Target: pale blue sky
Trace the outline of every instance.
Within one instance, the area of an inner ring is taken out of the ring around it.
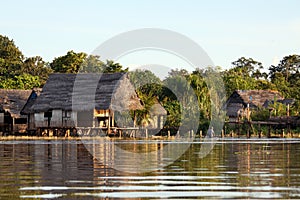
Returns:
[[[38,55],[42,56],[45,61],[51,61],[58,56],[65,55],[68,50],[81,51],[90,53],[101,43],[114,36],[123,32],[141,28],[160,28],[172,30],[185,35],[199,44],[207,53],[216,65],[226,68],[230,67],[231,62],[242,56],[250,57],[262,62],[266,68],[286,55],[300,53],[300,1],[295,0],[279,1],[263,0],[241,1],[199,1],[178,1],[172,0],[168,1],[154,0],[148,1],[136,0],[116,1],[112,0],[106,1],[71,1],[53,0],[49,1],[33,0],[21,1],[12,0],[8,1],[1,1],[0,24],[0,34],[5,35],[13,39],[17,45],[27,57]],[[173,67],[181,67],[182,63],[170,62]],[[134,61],[130,59],[121,64],[129,64]],[[159,58],[154,63],[159,64]],[[155,55],[150,58],[156,60]]]

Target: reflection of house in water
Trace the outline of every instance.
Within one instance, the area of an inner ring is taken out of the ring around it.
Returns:
[[[0,135],[3,133],[22,133],[26,131],[27,116],[25,115],[21,115],[20,112],[29,96],[32,91],[30,90],[22,90],[4,89],[0,89]]]
[[[185,143],[176,142],[172,143],[166,143],[162,140],[152,141],[133,141],[135,140],[122,142],[118,140],[111,140],[104,138],[96,139],[91,142],[87,139],[86,142],[90,145],[85,145],[91,153],[95,159],[95,168],[100,168],[96,166],[107,166],[123,172],[131,172],[135,173],[139,172],[154,171],[160,169],[161,167],[172,163],[174,158],[176,161],[181,154],[185,152],[188,145]]]
[[[64,185],[66,184],[65,181],[80,180],[82,181],[87,180],[93,180],[93,158],[85,148],[80,142],[58,141],[44,143],[34,145],[35,150],[34,152],[35,168],[40,170],[41,176],[44,181],[50,180],[51,184]]]

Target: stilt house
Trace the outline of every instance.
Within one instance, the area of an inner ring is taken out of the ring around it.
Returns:
[[[7,134],[22,133],[26,131],[27,121],[27,116],[20,113],[21,111],[32,91],[30,90],[25,90],[5,89],[0,89],[0,134]]]
[[[23,108],[23,113],[30,115],[30,128],[40,131],[47,129],[57,130],[62,129],[77,129],[82,127],[97,128],[105,129],[108,132],[118,125],[117,125],[114,117],[116,112],[120,113],[124,111],[134,110],[143,108],[126,73],[108,73],[106,74],[51,74],[43,88],[41,94],[30,102]]]
[[[232,94],[228,99],[226,103],[227,116],[228,116],[230,121],[234,121],[238,120],[238,118],[247,116],[246,115],[246,109],[248,106],[250,110],[253,109],[259,108],[264,106],[265,102],[272,101],[282,100],[284,99],[278,91],[268,90],[237,90],[232,93]]]

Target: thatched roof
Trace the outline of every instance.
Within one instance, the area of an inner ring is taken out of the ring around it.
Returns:
[[[232,103],[239,103],[244,105],[245,108],[249,102],[250,107],[262,107],[266,100],[283,100],[283,98],[279,92],[278,91],[270,90],[236,90],[229,98],[227,101],[227,106]]]
[[[111,109],[120,111],[125,110],[130,110],[141,109],[142,107],[133,87],[129,80],[128,76],[124,73],[112,73],[108,74],[51,74],[44,87],[42,92],[31,107],[30,112],[43,112],[54,109],[69,110],[83,111],[96,109],[100,110]]]
[[[23,107],[25,104],[32,91],[30,90],[24,90],[6,89],[0,89],[0,110],[9,112],[13,118],[18,118],[21,116],[20,112]]]
[[[167,115],[167,112],[164,107],[160,104],[158,100],[156,100],[154,104],[154,105],[151,106],[150,110],[150,114],[153,115],[159,116],[160,115]]]
[[[248,103],[250,108],[264,107],[266,104],[266,102],[277,100],[275,101],[283,101],[283,97],[281,95],[278,91],[270,90],[237,90],[232,93],[232,94],[228,99],[226,103],[226,106],[227,116],[232,117],[237,117],[242,114],[242,110],[247,107]]]
[[[42,90],[42,88],[34,88],[31,93],[27,100],[27,101],[22,109],[20,113],[23,115],[28,114],[30,113],[30,109],[31,107],[34,103],[37,98],[40,94]]]
[[[293,105],[295,103],[295,99],[289,98],[285,99],[282,99],[276,100],[277,103],[280,103],[286,105]],[[269,107],[270,104],[274,104],[275,101],[274,100],[266,100],[263,105],[263,107],[267,107],[265,108]]]

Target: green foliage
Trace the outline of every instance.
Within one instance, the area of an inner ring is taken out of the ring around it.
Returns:
[[[165,124],[165,128],[174,128],[178,127],[182,124],[181,109],[182,111],[179,101],[173,100],[169,100],[171,101],[164,101],[163,104],[164,108],[167,110],[168,114],[167,119]]]
[[[139,70],[132,71],[128,73],[129,75],[130,80],[134,87],[144,107],[142,110],[136,111],[136,113],[137,123],[141,125],[146,126],[150,124],[153,119],[151,119],[150,112],[151,107],[156,103],[159,98],[162,86],[161,83],[160,79],[154,75],[151,71],[147,70],[143,70],[137,69]]]
[[[263,67],[261,63],[252,59],[253,58],[248,58],[241,57],[236,61],[232,62],[233,66],[231,69],[227,70],[222,73],[224,84],[225,84],[226,92],[228,96],[232,94],[235,90],[240,90],[261,89],[275,89],[275,85],[274,85],[267,80],[267,74],[260,71]]]
[[[106,62],[103,67],[104,67],[104,71],[102,72],[107,73],[123,72],[128,72],[128,68],[123,69],[122,65],[118,64],[120,63],[115,63],[114,61],[110,60],[106,60]]]
[[[100,60],[100,56],[94,55],[89,55],[89,56],[85,58],[82,64],[81,64],[79,72],[82,73],[102,73],[104,70],[104,63]]]
[[[15,76],[12,78],[6,78],[0,81],[0,88],[11,89],[31,89],[35,87],[40,87],[40,81],[38,76],[33,76],[29,74],[23,74],[21,75]]]
[[[36,57],[31,57],[26,59],[23,63],[22,67],[20,71],[20,74],[30,74],[30,75],[39,77],[40,83],[40,85],[44,85],[46,82],[48,78],[48,75],[52,73],[53,71],[43,59],[39,56],[34,56]]]
[[[76,53],[73,51],[68,51],[66,55],[55,58],[50,64],[51,69],[55,72],[64,73],[77,73],[87,56],[87,54],[82,52],[78,53]]]
[[[24,57],[22,53],[12,40],[5,36],[0,36],[0,88],[17,89],[31,89],[34,87],[39,87],[43,85],[48,78],[48,74],[52,72],[52,71],[42,59],[42,58],[38,56],[24,59]]]
[[[13,77],[14,75],[13,73],[21,68],[22,62],[24,58],[23,54],[22,53],[19,49],[14,43],[14,41],[9,39],[8,37],[0,35],[0,75],[2,76],[9,77]]]
[[[253,110],[251,113],[251,120],[256,121],[264,121],[268,120],[270,116],[270,112],[269,109],[260,109],[256,110]]]

